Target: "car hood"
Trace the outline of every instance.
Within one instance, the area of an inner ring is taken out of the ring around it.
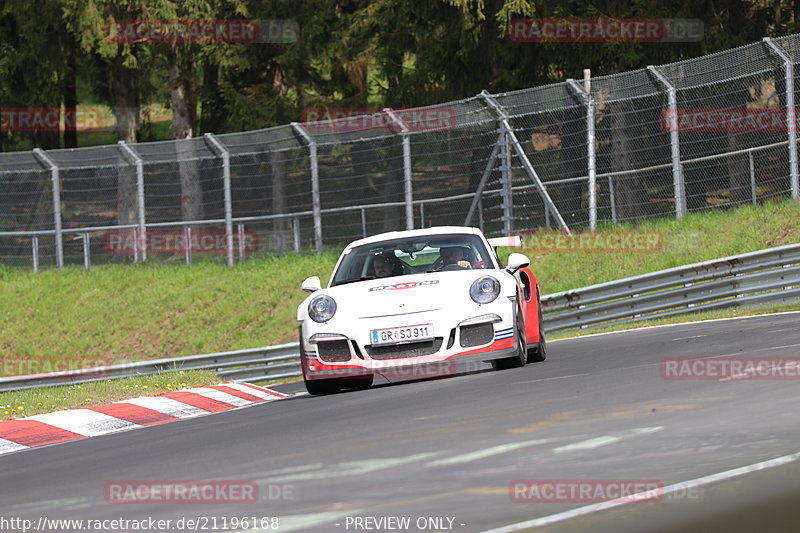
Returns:
[[[356,282],[325,289],[313,294],[302,304],[300,309],[318,294],[326,294],[337,300],[337,315],[347,315],[353,318],[368,318],[401,315],[450,308],[461,308],[465,305],[475,305],[469,295],[469,288],[474,280],[485,275],[492,275],[502,282],[502,275],[492,270],[467,270],[463,271],[451,271],[409,275]]]

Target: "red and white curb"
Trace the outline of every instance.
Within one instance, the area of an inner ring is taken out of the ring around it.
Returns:
[[[0,455],[30,448],[112,433],[230,410],[255,404],[282,399],[291,396],[270,389],[245,383],[225,383],[218,385],[170,392],[154,397],[141,397],[102,405],[37,415],[25,418],[0,421]]]

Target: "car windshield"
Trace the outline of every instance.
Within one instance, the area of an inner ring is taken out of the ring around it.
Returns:
[[[332,279],[331,286],[378,278],[382,278],[444,270],[460,270],[494,268],[492,259],[479,236],[468,234],[445,234],[402,238],[378,242],[352,248],[343,258]]]

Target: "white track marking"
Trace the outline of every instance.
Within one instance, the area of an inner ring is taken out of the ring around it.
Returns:
[[[125,429],[142,427],[137,424],[98,412],[87,409],[74,409],[72,410],[62,411],[32,416],[26,419],[38,421],[53,426],[84,436],[96,436],[119,431]]]
[[[211,399],[239,407],[253,404],[252,401],[221,391],[210,388],[202,387],[200,388],[193,388],[180,391],[181,392],[187,392],[199,395]]]
[[[28,446],[23,445],[4,439],[0,438],[0,455],[22,449],[27,449]]]
[[[365,460],[346,462],[329,465],[320,470],[303,473],[289,474],[267,478],[263,481],[270,482],[288,482],[307,481],[361,475],[406,464],[413,462],[427,459],[440,454],[440,452],[427,452],[404,457],[394,458]]]
[[[224,386],[235,389],[260,398],[268,400],[274,400],[281,399],[281,396],[273,394],[237,383],[225,383]],[[288,397],[291,395],[284,393],[279,393]]]
[[[589,334],[563,338],[548,341],[548,343],[553,343],[562,341],[575,340],[608,335],[637,332],[655,329],[665,328],[688,325],[713,323],[716,322],[749,319],[763,317],[770,317],[794,314],[800,314],[800,311],[789,311],[777,313],[769,313],[757,315],[752,315],[737,317],[732,317],[684,322],[671,324],[656,325],[609,332]]]
[[[429,462],[424,465],[426,467],[433,467],[463,463],[481,459],[495,455],[505,453],[519,449],[540,444],[544,444],[563,439],[549,438],[547,439],[540,439],[515,443],[500,445],[469,453]]]
[[[141,397],[114,403],[127,403],[136,405],[160,412],[177,418],[189,418],[209,414],[210,412],[169,398],[161,397]]]
[[[759,471],[787,464],[800,459],[800,452],[761,462],[675,484],[664,487],[662,494],[666,495],[678,491],[683,491],[726,480]],[[637,502],[637,497],[644,500],[645,494],[641,493],[624,500],[613,500],[581,507],[560,513],[485,531],[482,533],[508,533],[541,526],[562,521],[627,504]]]
[[[588,450],[598,448],[610,444],[618,442],[627,438],[654,433],[663,430],[664,426],[657,426],[659,427],[638,428],[616,434],[602,436],[559,447],[553,449],[553,453],[562,453],[574,451]]]

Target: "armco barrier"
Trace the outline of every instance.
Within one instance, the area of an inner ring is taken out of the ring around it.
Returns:
[[[800,244],[792,244],[673,268],[578,289],[546,295],[541,298],[546,332],[576,329],[589,330],[610,325],[727,307],[800,302]],[[82,383],[107,379],[156,374],[173,370],[213,370],[227,381],[256,381],[301,376],[297,342],[266,347],[156,360],[74,371],[0,378],[0,392],[45,386]]]

